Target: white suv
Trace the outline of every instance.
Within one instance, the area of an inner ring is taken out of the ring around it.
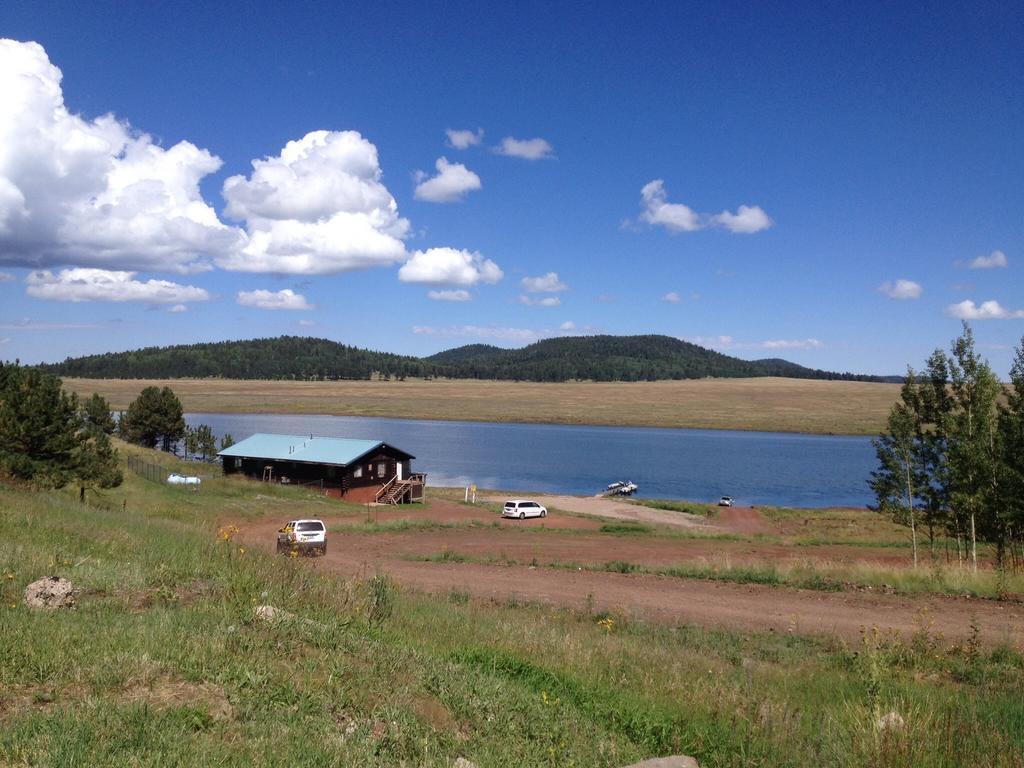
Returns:
[[[277,532],[277,552],[300,552],[305,553],[316,552],[322,555],[326,553],[326,527],[322,521],[314,519],[292,520]]]
[[[502,512],[502,517],[522,519],[529,517],[537,517],[544,518],[547,514],[546,508],[534,501],[524,500],[509,500],[505,502]]]

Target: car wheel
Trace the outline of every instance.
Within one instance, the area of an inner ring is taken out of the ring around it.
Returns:
[[[321,556],[325,556],[327,551],[327,548],[325,543],[324,545],[320,547],[320,554]]]
[[[519,515],[519,519],[522,520],[524,520],[526,516],[525,512],[524,511],[520,511]]]
[[[283,550],[282,543],[278,540],[276,543],[276,552],[277,554],[281,554]]]
[[[542,509],[540,513],[540,517],[543,518],[545,518],[547,514],[547,513],[546,509]]]

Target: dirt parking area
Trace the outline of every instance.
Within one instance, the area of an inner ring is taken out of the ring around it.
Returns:
[[[589,607],[656,621],[698,624],[759,631],[836,634],[855,643],[862,628],[874,625],[908,634],[926,624],[949,639],[968,638],[976,621],[984,641],[1024,647],[1024,604],[939,596],[905,596],[857,591],[831,592],[660,576],[587,570],[588,565],[625,561],[652,568],[699,563],[760,564],[798,560],[899,565],[906,555],[890,548],[791,545],[774,541],[718,539],[685,535],[686,525],[664,529],[664,534],[616,535],[599,532],[604,519],[557,512],[570,497],[548,497],[554,510],[547,518],[499,522],[495,512],[437,499],[427,508],[373,510],[368,519],[346,515],[323,517],[330,531],[327,555],[309,560],[309,566],[346,576],[387,573],[407,588],[444,594],[456,591],[479,599],[528,601],[579,609]],[[238,522],[244,542],[273,551],[279,520]],[[742,511],[718,518],[718,530],[727,529],[735,518],[743,528],[771,526],[762,518]],[[716,528],[704,521],[700,526],[712,534]],[[651,519],[612,517],[651,523]],[[415,521],[406,529],[398,521]],[[630,510],[661,512],[632,506]]]

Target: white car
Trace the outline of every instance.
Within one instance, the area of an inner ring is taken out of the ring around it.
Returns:
[[[733,506],[733,499],[728,496],[722,496],[718,502],[718,506],[729,507]]]
[[[290,521],[277,532],[277,553],[296,552],[306,553],[315,552],[322,555],[326,553],[326,528],[322,520],[310,519]]]
[[[544,518],[548,515],[546,508],[534,501],[526,500],[509,500],[505,502],[502,512],[502,517],[519,519],[522,520],[528,517],[537,517]]]

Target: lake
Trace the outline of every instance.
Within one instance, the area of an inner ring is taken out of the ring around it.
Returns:
[[[208,424],[218,437],[229,432],[237,442],[257,432],[379,439],[414,454],[413,471],[428,473],[428,483],[441,486],[476,486],[526,492],[594,494],[613,481],[632,480],[639,485],[638,497],[712,501],[729,494],[737,503],[804,507],[865,506],[874,499],[866,483],[877,463],[869,437],[833,436],[733,431],[417,420],[314,415],[193,413],[185,415],[189,425]]]

